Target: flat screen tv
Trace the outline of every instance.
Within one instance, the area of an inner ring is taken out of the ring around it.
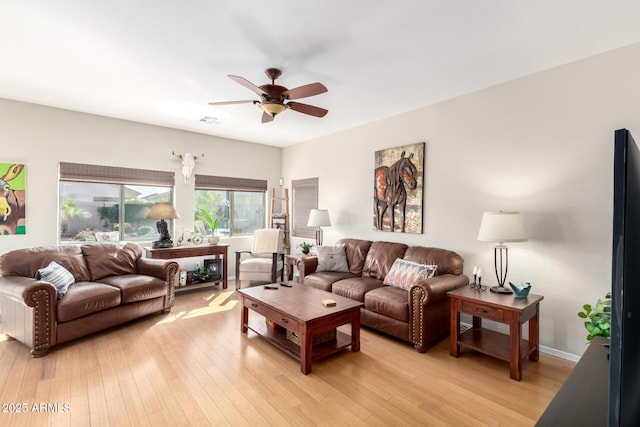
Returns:
[[[612,271],[612,306],[610,348],[608,420],[608,426],[640,426],[640,151],[630,133],[625,129],[615,131],[614,166],[614,193]]]

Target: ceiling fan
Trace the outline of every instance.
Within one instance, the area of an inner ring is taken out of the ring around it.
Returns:
[[[291,89],[275,84],[275,80],[281,75],[281,70],[274,68],[267,68],[265,73],[271,81],[271,84],[266,84],[258,86],[239,76],[233,75],[228,75],[228,77],[243,86],[251,90],[260,96],[261,100],[246,100],[234,101],[212,102],[208,104],[213,106],[252,103],[262,109],[262,123],[271,122],[275,116],[289,109],[305,114],[317,117],[324,117],[328,112],[328,110],[315,106],[297,102],[289,101],[317,95],[329,91],[323,84],[317,82]]]

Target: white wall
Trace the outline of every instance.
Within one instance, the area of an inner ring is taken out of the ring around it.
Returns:
[[[174,149],[177,153],[189,152],[200,155],[204,153],[205,157],[197,161],[195,173],[268,180],[268,188],[276,187],[281,176],[281,149],[247,142],[214,137],[188,132],[8,100],[0,99],[0,130],[3,142],[1,162],[25,163],[27,170],[26,236],[0,236],[0,253],[19,248],[57,244],[58,230],[58,165],[60,161],[170,171],[176,172],[175,200],[176,208],[183,218],[176,221],[175,240],[183,228],[193,230],[193,209],[194,197],[193,178],[189,184],[184,184],[180,171],[180,162],[171,156]],[[230,276],[235,275],[234,251],[248,249],[251,238],[227,238],[222,241],[230,244]]]
[[[522,214],[529,237],[529,242],[510,244],[509,282],[531,281],[533,292],[546,297],[541,304],[541,345],[578,356],[585,350],[586,331],[576,314],[584,303],[593,303],[610,289],[611,254],[613,134],[616,129],[626,127],[640,137],[640,43],[394,117],[286,148],[283,153],[284,176],[286,185],[293,179],[319,176],[319,206],[330,211],[333,226],[325,229],[325,245],[345,237],[403,242],[407,244],[440,247],[455,250],[465,259],[465,273],[469,275],[474,265],[482,266],[488,284],[493,270],[493,244],[476,240],[482,212],[486,210],[519,210]],[[416,235],[373,231],[373,171],[375,150],[426,141],[424,204],[424,234]],[[367,108],[354,100],[353,108]],[[301,240],[293,239],[292,248]]]

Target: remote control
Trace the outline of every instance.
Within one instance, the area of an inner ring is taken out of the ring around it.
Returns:
[[[277,290],[278,288],[277,286],[265,285],[264,288],[266,289],[273,290]]]
[[[292,285],[286,282],[280,282],[281,287],[282,286],[291,288],[292,286]]]

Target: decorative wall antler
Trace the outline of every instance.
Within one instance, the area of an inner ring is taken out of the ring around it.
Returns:
[[[196,156],[190,153],[176,154],[175,151],[171,151],[173,156],[181,161],[182,170],[181,172],[184,178],[184,182],[185,184],[189,183],[191,177],[195,166],[195,161],[203,157],[204,157],[204,153],[200,156]]]

